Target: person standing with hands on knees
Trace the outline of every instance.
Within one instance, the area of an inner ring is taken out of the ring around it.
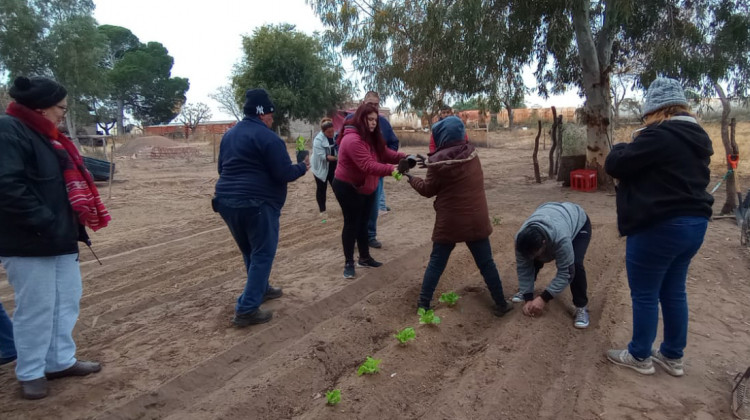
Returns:
[[[309,157],[299,164],[292,164],[284,141],[271,130],[275,108],[265,89],[251,89],[246,92],[244,110],[245,118],[227,132],[221,140],[218,162],[219,178],[216,185],[212,207],[225,221],[243,256],[247,278],[244,290],[237,301],[233,323],[239,327],[269,322],[273,312],[261,309],[261,305],[265,300],[282,297],[282,289],[270,286],[269,278],[278,245],[280,212],[285,203],[287,195],[287,184],[303,176],[310,167]]]
[[[327,223],[326,200],[327,184],[332,184],[335,172],[337,161],[337,147],[334,140],[335,133],[333,123],[330,118],[325,118],[321,120],[321,131],[314,137],[311,163],[311,167],[316,183],[316,200],[319,207],[321,222]]]
[[[340,144],[338,161],[332,186],[337,199],[342,209],[344,224],[342,232],[342,243],[345,261],[344,278],[355,278],[354,247],[356,241],[359,252],[358,266],[366,268],[378,267],[383,264],[375,260],[370,254],[368,234],[368,222],[372,211],[377,211],[373,206],[380,177],[399,174],[399,172],[394,164],[402,162],[402,170],[408,164],[405,159],[406,155],[387,148],[379,126],[378,106],[364,102],[358,108],[351,119],[347,119]]]
[[[584,210],[576,204],[566,202],[560,203],[551,202],[540,205],[524,223],[516,235],[516,256],[519,291],[513,298],[513,302],[524,302],[523,313],[528,316],[541,316],[545,305],[569,285],[575,307],[574,327],[581,329],[589,327],[589,321],[586,272],[584,266],[584,258],[591,239],[591,222]],[[555,260],[558,273],[541,295],[534,297],[534,284],[538,274],[544,264]]]
[[[713,152],[711,139],[689,110],[682,86],[676,79],[657,78],[649,87],[645,97],[643,116],[644,126],[635,132],[631,143],[621,143],[614,145],[605,162],[605,171],[619,181],[616,193],[618,228],[622,236],[627,236],[625,257],[628,281],[631,293],[633,328],[632,338],[626,349],[612,349],[607,352],[608,359],[613,363],[630,368],[642,374],[654,374],[653,362],[657,363],[673,376],[683,376],[683,353],[687,344],[688,328],[688,306],[686,290],[686,281],[689,264],[702,245],[712,211],[713,197],[705,190],[710,181],[709,161]],[[659,348],[651,348],[657,336],[660,303],[663,320],[663,340]]]
[[[463,123],[458,117],[450,116],[432,126],[437,151],[427,159],[422,156],[418,156],[428,171],[425,179],[406,174],[413,189],[423,196],[429,198],[435,196],[434,206],[436,214],[432,236],[433,248],[423,280],[418,303],[419,308],[429,309],[432,297],[456,243],[465,242],[471,253],[495,304],[493,308],[494,315],[502,316],[513,308],[504,299],[501,280],[493,258],[489,237],[493,230],[490,221],[485,193],[482,167],[475,147],[465,142],[465,129]]]

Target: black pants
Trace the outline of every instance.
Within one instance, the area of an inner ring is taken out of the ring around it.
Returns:
[[[335,168],[335,164],[329,164],[329,169],[327,175],[326,180],[322,181],[313,175],[316,183],[316,200],[319,207],[319,210],[321,213],[326,211],[326,202],[327,184],[332,184],[334,178]]]
[[[332,183],[332,187],[336,197],[341,207],[344,219],[344,224],[342,232],[342,244],[346,263],[353,263],[354,244],[357,243],[360,259],[370,259],[368,239],[368,232],[367,228],[371,210],[375,199],[375,194],[364,195],[357,192],[354,186],[347,182],[344,182],[338,179],[334,179]]]
[[[583,264],[585,255],[591,239],[591,222],[587,215],[587,220],[577,235],[573,238],[572,243],[574,251],[574,263],[571,283],[570,288],[573,302],[576,307],[584,307],[588,304],[587,291],[587,281],[585,269]],[[536,260],[534,261],[535,273],[535,281],[538,273],[544,265],[544,263]]]

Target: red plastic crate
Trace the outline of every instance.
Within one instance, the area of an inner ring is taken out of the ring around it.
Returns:
[[[571,171],[570,175],[571,189],[573,190],[586,192],[595,191],[597,188],[597,170],[580,169],[578,170]]]

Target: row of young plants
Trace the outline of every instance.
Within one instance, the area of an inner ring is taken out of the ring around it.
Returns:
[[[357,376],[361,376],[367,374],[374,374],[380,371],[379,366],[382,360],[367,356],[365,361],[357,368]],[[440,324],[441,320],[435,313],[433,309],[426,310],[423,308],[419,308],[417,313],[419,317],[419,325],[435,325]],[[406,327],[394,334],[394,338],[403,346],[416,338],[416,330],[412,327]],[[450,307],[453,307],[461,296],[454,292],[442,293],[438,302],[445,303]],[[337,405],[341,400],[341,389],[334,389],[326,392],[326,400],[328,405],[333,406]]]

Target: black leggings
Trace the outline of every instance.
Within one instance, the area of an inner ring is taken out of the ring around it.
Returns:
[[[375,198],[375,193],[365,195],[358,193],[355,187],[349,183],[334,178],[332,185],[333,190],[338,201],[341,207],[344,218],[344,224],[342,232],[342,244],[346,263],[353,263],[354,244],[357,243],[360,259],[370,259],[368,239],[368,222]]]
[[[329,168],[326,179],[325,181],[322,181],[313,175],[316,183],[316,200],[319,207],[319,210],[321,213],[326,211],[326,202],[327,184],[332,184],[334,177],[335,170],[335,166],[329,164]]]

